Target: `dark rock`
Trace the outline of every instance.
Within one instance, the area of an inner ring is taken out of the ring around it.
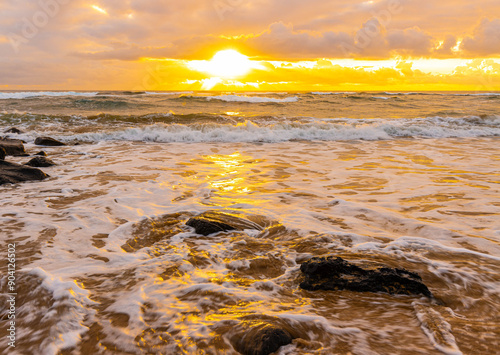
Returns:
[[[421,277],[417,274],[404,269],[390,268],[364,269],[348,262],[341,258],[336,258],[331,256],[320,258],[316,257],[302,264],[300,269],[305,275],[305,279],[300,285],[301,288],[309,291],[324,290],[347,290],[361,292],[385,292],[391,294],[422,295],[432,298],[432,295],[428,288],[422,283]]]
[[[197,234],[201,234],[206,236],[215,233],[225,231],[235,230],[235,228],[230,225],[217,221],[209,220],[202,217],[194,217],[189,219],[185,224],[194,228]]]
[[[4,133],[9,133],[20,134],[24,133],[24,132],[15,127],[11,127],[13,128],[10,128],[4,131]]]
[[[186,223],[186,225],[193,227],[197,234],[207,235],[219,232],[235,230],[254,229],[263,230],[263,226],[249,219],[241,217],[236,214],[232,213],[213,211],[208,211],[191,218]]]
[[[5,158],[7,154],[6,153],[4,148],[2,147],[0,147],[0,160],[2,160],[2,162]]]
[[[65,146],[66,144],[50,137],[39,137],[35,139],[35,143],[36,145],[47,146]]]
[[[53,161],[43,156],[37,156],[25,164],[26,165],[34,167],[48,167],[56,165]]]
[[[41,151],[35,154],[33,155],[40,156],[47,156],[47,153],[43,151]]]
[[[242,335],[233,337],[232,341],[233,345],[237,351],[244,355],[267,355],[277,351],[282,346],[290,344],[293,339],[290,333],[286,330],[272,324],[264,323],[265,324],[260,324],[251,328]]]
[[[38,169],[14,163],[7,162],[0,159],[0,185],[8,183],[15,183],[34,180],[43,180],[49,176],[42,171]]]
[[[26,154],[25,149],[23,143],[23,141],[15,139],[2,138],[1,140],[0,138],[0,147],[4,149],[7,155],[19,156],[23,156]]]

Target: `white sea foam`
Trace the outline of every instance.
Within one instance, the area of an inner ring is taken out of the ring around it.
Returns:
[[[74,96],[78,96],[89,97],[96,96],[99,92],[76,92],[72,91],[64,92],[55,92],[51,91],[41,92],[36,92],[0,92],[0,99],[20,99],[36,97],[41,97],[46,96],[51,97]]]
[[[402,120],[373,120],[369,121],[353,120],[316,121],[303,123],[289,123],[285,122],[272,124],[258,123],[251,121],[235,124],[218,124],[214,123],[185,125],[179,124],[161,124],[104,132],[99,132],[60,136],[61,139],[71,140],[75,139],[88,142],[119,140],[158,142],[282,142],[298,140],[311,141],[383,140],[401,137],[415,137],[434,138],[500,136],[500,116],[492,116],[484,119],[477,118],[461,119],[434,117],[424,119]]]
[[[432,345],[438,350],[448,355],[461,355],[463,354],[458,347],[450,325],[440,314],[440,313],[433,309],[429,306],[423,305],[413,302],[413,305],[418,319],[421,325],[422,330],[428,337]]]
[[[51,331],[52,336],[42,341],[41,350],[43,354],[57,354],[60,350],[76,346],[80,341],[83,334],[89,330],[82,323],[84,319],[95,312],[88,306],[96,303],[89,299],[90,292],[80,287],[73,281],[63,281],[59,278],[53,276],[37,266],[28,273],[37,277],[43,280],[41,286],[50,292],[54,302],[45,315],[44,319],[48,319],[55,317],[57,320]]]
[[[373,339],[389,343],[396,340],[433,352],[433,346],[449,354],[458,354],[453,338],[462,346],[467,346],[461,325],[451,319],[421,312],[420,317],[432,316],[436,321],[422,328],[405,297],[371,294],[352,295],[348,293],[321,293],[304,301],[295,281],[300,273],[298,264],[305,258],[339,252],[368,259],[376,257],[413,264],[437,298],[443,294],[473,327],[479,310],[485,313],[496,306],[495,268],[498,263],[498,237],[493,234],[496,214],[493,155],[498,151],[493,139],[455,140],[394,140],[383,142],[295,142],[276,144],[138,144],[124,141],[52,148],[49,153],[60,165],[45,169],[52,177],[50,181],[3,187],[0,208],[10,212],[0,216],[2,231],[26,243],[26,236],[44,243],[29,267],[44,267],[38,271],[53,299],[75,302],[74,325],[65,315],[40,353],[53,353],[78,342],[86,328],[96,322],[102,323],[103,342],[118,347],[118,352],[143,353],[155,348],[155,336],[166,340],[158,342],[163,353],[197,353],[196,344],[207,344],[213,339],[210,330],[227,326],[226,322],[238,323],[241,315],[270,316],[304,331],[305,337],[289,347],[311,341],[326,349],[343,340],[352,353],[369,354],[378,352]],[[195,213],[213,208],[233,208],[278,219],[288,229],[286,235],[270,239],[246,232],[202,238],[189,231],[155,241],[154,245],[126,253],[121,246],[133,238],[144,238],[134,228],[149,217],[184,211]],[[241,129],[239,140],[250,132],[272,134],[281,130],[312,129],[327,131],[335,125],[318,122],[283,126],[248,123],[239,128],[234,125],[177,125],[178,131],[168,131],[170,125],[156,125],[120,134],[130,134],[127,140],[169,132],[169,139],[190,129],[195,137],[219,129],[224,134]],[[246,278],[248,259],[271,257],[283,264],[283,275],[266,275],[266,269]],[[89,295],[110,303],[105,310],[82,320],[82,310],[92,313],[92,305],[80,307]],[[344,120],[336,125],[346,129],[377,130],[389,120],[363,125],[361,120]],[[127,314],[129,319],[125,328],[112,323],[113,313]],[[494,348],[489,329],[478,328],[473,335],[484,334],[489,351]],[[457,209],[486,212],[484,216],[469,217],[452,213]],[[464,181],[444,183],[435,180],[452,175]],[[427,166],[414,162],[416,154],[430,158]],[[57,235],[47,240],[42,230],[53,228]],[[108,233],[96,247],[94,234]],[[391,321],[399,319],[410,320],[391,329]],[[330,297],[333,313],[325,314],[328,310],[324,297]],[[453,120],[440,119],[436,123],[453,126]],[[38,330],[36,324],[25,332],[33,336]],[[168,268],[175,268],[178,273],[162,276]],[[385,308],[378,313],[371,313],[371,306]],[[86,290],[74,283],[75,279],[83,280]],[[419,125],[432,125],[434,121],[424,119]],[[142,349],[136,343],[139,338],[146,340]],[[440,205],[433,210],[422,210],[432,204]],[[494,320],[486,318],[485,325],[494,324]],[[315,350],[299,348],[294,353]],[[27,144],[28,151],[35,151],[35,146]],[[318,340],[318,334],[325,334],[325,339]],[[33,313],[43,312],[33,306]],[[461,124],[472,127],[465,119]]]

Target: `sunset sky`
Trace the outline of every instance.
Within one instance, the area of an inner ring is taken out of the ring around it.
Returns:
[[[461,0],[386,0],[358,1],[336,0],[186,0],[182,1],[136,0],[1,0],[0,8],[0,90],[164,90],[283,91],[436,90],[472,90],[491,91],[500,90],[500,2],[496,0],[465,1]]]

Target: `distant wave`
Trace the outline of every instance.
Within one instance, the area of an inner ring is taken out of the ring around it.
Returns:
[[[490,93],[482,92],[480,93],[459,93],[449,94],[445,94],[443,95],[461,96],[500,96],[500,93],[496,92],[497,93]]]
[[[109,97],[102,96],[103,100],[97,99],[79,98],[72,101],[76,107],[81,107],[93,109],[109,109],[124,108],[128,107],[130,103],[125,100],[110,100]],[[133,106],[137,107],[139,106],[136,102]],[[116,97],[118,96],[113,96]]]
[[[204,98],[208,101],[214,100],[218,100],[228,102],[236,102],[257,103],[284,103],[297,102],[300,98],[297,96],[282,98],[261,97],[251,96],[229,95],[220,95],[218,96],[207,96]]]
[[[383,95],[392,95],[397,96],[402,95],[406,96],[410,95],[429,96],[429,95],[442,96],[500,96],[500,92],[478,92],[470,93],[472,92],[455,93],[433,92],[378,92],[376,93],[372,93],[370,94]]]
[[[379,93],[371,93],[374,94],[391,95],[429,95],[433,95],[436,93],[422,92],[383,92]]]
[[[51,97],[72,96],[82,96],[89,97],[98,95],[98,92],[76,92],[72,91],[64,92],[57,92],[48,91],[44,92],[0,92],[0,99],[23,99],[27,98],[47,96]]]
[[[145,94],[150,95],[182,95],[191,94],[194,92],[192,91],[186,91],[182,92],[145,92]]]
[[[119,129],[114,131],[77,134],[63,137],[68,140],[77,140],[93,142],[113,140],[147,141],[158,142],[260,142],[313,141],[377,140],[384,140],[402,137],[415,138],[436,138],[500,136],[500,116],[494,115],[487,116],[475,116],[459,118],[431,117],[426,118],[390,120],[380,119],[370,120],[344,119],[298,122],[282,122],[270,124],[248,120],[243,122],[200,122],[185,124],[176,123],[170,124],[160,123],[134,128]]]
[[[356,94],[356,92],[312,92],[309,94],[318,95],[341,95],[352,94]]]

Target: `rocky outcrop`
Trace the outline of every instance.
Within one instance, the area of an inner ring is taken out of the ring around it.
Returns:
[[[282,346],[290,344],[293,339],[292,335],[285,329],[270,323],[260,323],[232,337],[231,341],[235,349],[243,355],[268,355],[277,351]]]
[[[4,148],[2,147],[0,147],[0,159],[2,162],[5,158],[7,154],[6,153]]]
[[[417,274],[404,269],[392,268],[388,268],[364,269],[356,265],[350,263],[341,258],[331,256],[320,258],[316,257],[302,264],[300,269],[305,276],[305,280],[299,284],[301,288],[309,291],[324,290],[334,291],[341,290],[347,290],[361,292],[385,292],[390,294],[423,295],[428,297],[432,297],[431,293],[427,287],[423,284],[421,277]]]
[[[263,230],[264,226],[253,221],[233,213],[214,211],[208,211],[191,218],[185,224],[194,228],[195,228],[195,232],[206,236],[215,233],[226,231],[250,229]]]
[[[46,146],[65,146],[66,144],[50,137],[40,137],[36,138],[34,143],[37,145]]]
[[[41,151],[32,155],[38,156],[42,156],[46,157],[47,155],[47,153],[43,151]]]
[[[19,156],[25,156],[26,154],[25,149],[23,143],[23,141],[15,139],[1,138],[0,141],[0,147],[4,149],[6,153],[6,155]]]
[[[42,180],[48,177],[44,172],[38,169],[14,163],[7,162],[0,159],[0,185],[10,183],[15,183],[27,181],[38,180]]]
[[[30,167],[46,167],[55,166],[56,164],[51,160],[43,156],[36,156],[36,157],[32,159],[24,165],[32,166]]]
[[[4,133],[9,133],[20,134],[24,133],[24,132],[15,127],[12,127],[4,131]]]

